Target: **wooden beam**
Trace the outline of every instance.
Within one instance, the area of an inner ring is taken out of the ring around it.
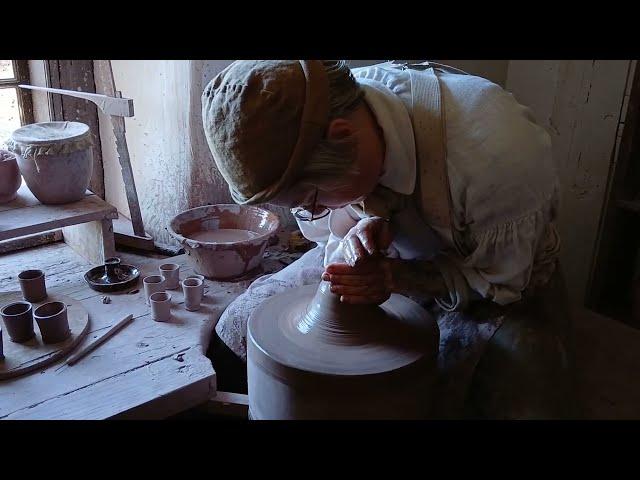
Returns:
[[[128,98],[118,98],[106,96],[106,95],[61,89],[56,88],[42,87],[24,84],[19,84],[20,88],[47,92],[61,94],[77,98],[88,100],[95,104],[106,114],[126,117],[130,117],[134,116],[133,100]]]
[[[48,244],[58,242],[63,240],[62,229],[58,229],[26,236],[19,237],[11,240],[0,241],[0,254],[3,254],[24,249]]]
[[[121,168],[133,230],[134,234],[139,237],[146,237],[146,234],[140,208],[135,181],[126,140],[126,134],[125,121],[123,117],[111,116],[110,118],[116,141],[117,152]],[[96,83],[96,87],[100,93],[110,96],[120,96],[120,92],[115,90],[115,83],[110,60],[95,60],[94,64]]]
[[[248,418],[248,410],[249,406],[248,395],[228,392],[217,391],[215,396],[211,398],[207,403],[197,406],[194,410],[210,415],[225,416],[241,418]]]
[[[21,124],[30,124],[34,122],[34,118],[33,103],[31,93],[22,91],[19,88],[17,92],[18,100],[18,104],[20,112]],[[15,74],[18,81],[22,83],[30,82],[28,60],[14,60],[13,63],[16,70]]]

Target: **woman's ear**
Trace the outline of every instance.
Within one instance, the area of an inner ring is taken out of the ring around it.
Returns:
[[[336,141],[337,140],[341,140],[349,137],[355,133],[355,128],[354,124],[350,121],[343,118],[336,118],[329,123],[327,130],[327,139]]]

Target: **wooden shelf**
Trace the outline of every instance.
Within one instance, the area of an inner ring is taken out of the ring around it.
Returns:
[[[9,203],[0,205],[0,241],[69,226],[95,221],[118,218],[117,209],[90,192],[81,201],[63,205],[44,205],[40,203],[23,183],[16,199]]]
[[[13,244],[30,241],[26,237],[61,228],[64,241],[83,257],[93,263],[100,264],[107,258],[115,255],[115,246],[112,220],[118,218],[117,209],[89,191],[82,200],[64,205],[42,205],[23,182],[16,199],[6,204],[0,204],[0,240],[5,251]]]

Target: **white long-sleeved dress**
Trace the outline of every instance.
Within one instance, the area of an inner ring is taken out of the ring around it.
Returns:
[[[465,249],[464,256],[455,250],[451,230],[427,225],[416,211],[407,211],[393,220],[398,234],[389,252],[390,256],[406,259],[434,259],[451,291],[445,298],[436,299],[445,310],[456,310],[466,305],[470,298],[483,297],[502,305],[518,301],[531,282],[544,283],[553,272],[560,245],[554,223],[559,203],[559,185],[557,172],[552,159],[550,139],[546,131],[536,123],[529,109],[519,104],[511,94],[486,79],[470,75],[440,73],[440,77],[445,106],[447,163],[453,210],[453,224]],[[386,152],[380,184],[400,194],[411,195],[416,185],[416,163],[415,136],[410,115],[412,96],[409,72],[382,64],[352,70],[364,90],[365,98],[384,134]],[[330,212],[329,216],[313,222],[298,222],[304,236],[325,247],[325,265],[340,246],[340,240],[360,219],[357,209],[347,207]]]

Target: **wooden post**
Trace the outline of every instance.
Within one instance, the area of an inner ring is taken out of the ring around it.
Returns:
[[[111,219],[102,219],[104,220],[95,221],[67,227],[63,228],[63,233],[64,241],[80,255],[89,261],[95,264],[103,264],[105,259],[116,255],[112,221]]]

